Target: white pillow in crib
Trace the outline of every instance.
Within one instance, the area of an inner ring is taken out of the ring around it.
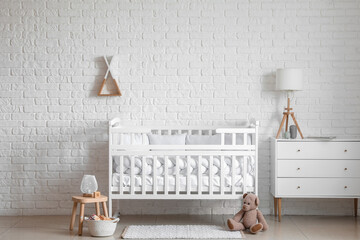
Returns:
[[[188,145],[220,145],[221,143],[221,136],[220,134],[216,134],[214,135],[187,135],[186,138],[185,144]]]
[[[122,144],[125,145],[149,145],[149,139],[147,135],[145,134],[134,134],[133,138],[133,142],[131,144],[131,134],[122,134],[122,140],[123,140]]]
[[[185,140],[186,134],[170,135],[162,135],[152,134],[148,134],[149,141],[150,145],[185,145]]]

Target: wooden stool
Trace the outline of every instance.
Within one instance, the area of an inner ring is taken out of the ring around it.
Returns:
[[[108,213],[106,203],[109,197],[105,196],[101,195],[101,196],[96,198],[79,196],[73,196],[72,199],[73,203],[74,201],[73,207],[71,220],[70,225],[70,230],[73,230],[74,225],[76,216],[77,205],[79,202],[80,206],[79,223],[78,231],[78,235],[82,235],[83,222],[84,218],[84,212],[85,204],[90,203],[95,203],[96,215],[100,215],[100,208],[99,203],[103,203],[102,204],[103,211],[105,216],[108,217]]]

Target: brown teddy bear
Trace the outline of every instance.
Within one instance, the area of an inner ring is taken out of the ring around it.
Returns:
[[[268,225],[261,211],[257,209],[258,205],[259,205],[259,201],[258,197],[254,194],[249,194],[245,193],[243,196],[243,205],[241,210],[231,219],[227,219],[227,224],[230,230],[240,230],[249,229],[251,233],[256,233],[262,230],[264,231],[268,229]]]

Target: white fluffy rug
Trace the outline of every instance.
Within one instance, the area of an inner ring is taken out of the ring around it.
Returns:
[[[185,239],[183,238],[192,239],[234,239],[245,238],[244,234],[240,231],[230,231],[220,226],[212,225],[132,225],[125,228],[121,236],[122,238],[127,239]]]

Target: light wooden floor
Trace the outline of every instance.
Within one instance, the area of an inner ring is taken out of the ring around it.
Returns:
[[[282,222],[278,223],[273,216],[265,216],[268,222],[270,227],[269,231],[259,233],[256,235],[246,234],[247,239],[285,239],[289,240],[306,239],[324,239],[328,240],[337,239],[360,239],[360,218],[351,217],[329,216],[283,216]],[[0,216],[0,239],[13,240],[18,240],[23,239],[28,240],[37,239],[35,240],[52,239],[96,239],[90,237],[85,223],[84,229],[84,233],[82,237],[77,236],[77,221],[73,233],[68,230],[70,220],[70,216],[44,216],[8,217]],[[121,232],[125,226],[133,224],[207,224],[224,225],[228,216],[224,216],[220,215],[216,216],[197,216],[169,215],[151,216],[148,215],[144,216],[122,216],[114,236],[100,239],[119,239]]]

